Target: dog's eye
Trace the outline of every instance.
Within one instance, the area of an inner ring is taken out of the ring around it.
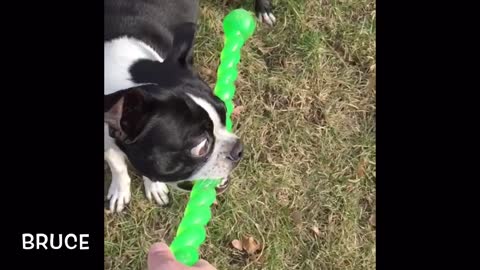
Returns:
[[[198,145],[191,149],[191,152],[192,156],[197,157],[201,157],[207,154],[209,145],[207,139],[203,139]]]

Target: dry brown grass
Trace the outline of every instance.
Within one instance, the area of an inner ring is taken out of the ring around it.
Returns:
[[[375,2],[371,0],[285,0],[275,2],[278,24],[273,28],[259,26],[253,38],[248,42],[243,51],[235,103],[244,106],[244,110],[238,119],[234,119],[236,129],[246,144],[246,157],[233,175],[233,184],[228,193],[218,198],[219,203],[214,209],[212,222],[207,227],[207,241],[202,247],[202,256],[221,269],[332,269],[345,270],[374,269],[375,265],[375,139]],[[174,202],[170,208],[159,208],[145,199],[139,178],[134,180],[133,200],[127,211],[120,215],[105,215],[105,269],[146,269],[146,251],[153,242],[161,240],[171,241],[188,196],[174,193]],[[221,20],[233,7],[223,7],[220,0],[202,1],[202,21],[196,44],[196,64],[205,79],[213,85],[220,51],[222,47]],[[251,235],[263,245],[263,251],[254,258],[250,258],[230,245],[232,240],[241,238],[245,235]],[[252,5],[249,1],[240,5],[250,10]],[[110,177],[107,173],[105,179],[107,185]]]

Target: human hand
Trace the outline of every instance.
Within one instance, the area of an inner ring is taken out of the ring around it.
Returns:
[[[164,243],[156,243],[152,245],[149,251],[147,260],[148,270],[218,270],[205,260],[199,260],[198,263],[191,267],[186,266],[177,261],[167,245]]]

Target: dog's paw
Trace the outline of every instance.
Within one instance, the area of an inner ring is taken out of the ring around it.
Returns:
[[[156,201],[156,203],[162,206],[168,205],[170,200],[169,199],[169,190],[166,184],[161,182],[153,182],[149,179],[147,177],[143,177],[146,196],[151,202],[152,198]]]
[[[272,6],[269,0],[256,0],[255,3],[255,9],[258,20],[262,23],[264,23],[270,26],[272,26],[276,23],[276,19],[272,12]]]
[[[131,196],[130,186],[129,184],[125,185],[121,183],[128,183],[131,181],[117,181],[113,178],[111,185],[110,185],[107,197],[109,201],[109,210],[112,212],[118,212],[116,213],[122,212],[125,206],[130,202]]]

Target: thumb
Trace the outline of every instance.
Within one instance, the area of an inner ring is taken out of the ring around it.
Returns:
[[[147,261],[148,269],[151,270],[164,269],[164,268],[169,266],[173,263],[175,263],[175,258],[173,254],[167,244],[163,243],[156,243],[151,246],[151,247],[148,253],[148,257]]]
[[[169,246],[166,243],[160,242],[152,245],[149,251],[149,257],[153,256],[154,257],[161,257],[164,259],[174,259],[174,255],[173,254],[170,250]]]
[[[151,246],[148,255],[148,261],[147,259],[148,270],[161,270],[168,269],[185,270],[189,269],[206,270],[217,270],[211,264],[204,260],[200,260],[191,268],[186,267],[186,266],[179,263],[175,258],[168,245],[164,243],[156,243]]]

